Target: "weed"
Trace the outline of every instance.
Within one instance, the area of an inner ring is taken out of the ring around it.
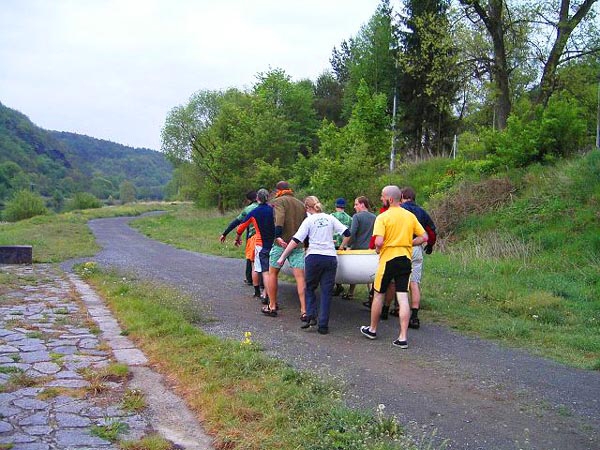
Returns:
[[[35,331],[31,332],[29,332],[25,335],[29,338],[38,339],[44,339],[44,334],[40,331]]]
[[[142,391],[137,389],[128,389],[125,393],[123,399],[121,403],[122,408],[127,411],[133,411],[138,412],[146,408],[147,404],[146,405],[145,397]]]
[[[53,310],[53,313],[59,315],[66,315],[70,314],[69,310],[65,307],[60,307],[62,308],[57,308]]]
[[[121,450],[170,450],[175,449],[171,442],[165,439],[161,436],[157,434],[151,434],[137,441],[122,441],[119,445]]]
[[[125,433],[128,429],[128,425],[125,423],[111,418],[105,419],[105,420],[103,425],[93,425],[91,428],[91,434],[105,440],[112,442],[116,442],[120,433]]]

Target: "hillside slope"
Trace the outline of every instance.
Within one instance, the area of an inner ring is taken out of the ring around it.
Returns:
[[[73,193],[83,191],[89,192],[100,198],[118,197],[120,184],[126,180],[131,182],[136,186],[138,198],[147,199],[162,199],[164,195],[164,188],[171,178],[172,168],[162,153],[147,149],[132,148],[108,141],[71,133],[44,130],[30,121],[26,115],[0,104],[0,201],[6,200],[14,191],[21,189],[32,189],[47,197],[56,196],[68,197]]]

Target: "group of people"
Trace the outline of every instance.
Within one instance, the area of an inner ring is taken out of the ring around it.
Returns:
[[[317,327],[318,334],[329,333],[329,315],[332,296],[344,289],[335,285],[337,266],[337,250],[374,248],[379,255],[379,262],[372,288],[372,299],[367,303],[371,310],[370,324],[360,327],[361,334],[370,339],[377,339],[377,327],[384,311],[384,319],[391,303],[395,298],[400,324],[400,332],[393,345],[402,348],[408,348],[407,329],[419,327],[418,314],[420,295],[419,287],[423,256],[423,246],[429,242],[425,248],[428,253],[435,239],[435,227],[429,215],[414,202],[415,194],[412,189],[386,185],[381,192],[382,210],[377,217],[371,212],[368,198],[361,196],[354,200],[355,215],[349,216],[345,211],[345,199],[336,199],[336,211],[331,214],[324,212],[318,197],[307,196],[303,202],[296,198],[288,182],[280,180],[272,196],[266,188],[247,194],[248,205],[229,225],[219,237],[224,243],[228,233],[236,229],[235,245],[242,245],[242,235],[246,232],[246,282],[254,285],[255,295],[263,300],[262,313],[270,317],[278,316],[278,274],[287,260],[296,281],[303,330]],[[355,286],[351,284],[345,298],[353,298]],[[413,304],[409,306],[409,285]],[[315,295],[318,287],[320,291],[320,299]]]

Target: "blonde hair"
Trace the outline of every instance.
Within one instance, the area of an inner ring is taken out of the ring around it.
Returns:
[[[320,212],[318,213],[323,212],[323,209],[321,204],[319,200],[316,196],[309,196],[305,198],[304,203],[305,207],[314,209],[315,211]]]

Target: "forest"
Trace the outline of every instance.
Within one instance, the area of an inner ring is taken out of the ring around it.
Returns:
[[[340,196],[348,198],[366,194],[377,198],[380,187],[391,182],[402,184],[402,169],[414,161],[441,159],[444,169],[436,184],[426,187],[430,197],[461,180],[496,176],[510,169],[536,164],[550,164],[595,148],[599,109],[600,43],[597,0],[405,0],[400,8],[382,0],[367,23],[332,50],[330,64],[315,81],[307,79],[295,81],[280,67],[257,74],[252,89],[200,90],[192,93],[187,103],[173,107],[166,118],[161,137],[162,150],[175,167],[172,185],[174,197],[195,201],[201,206],[216,206],[222,211],[239,206],[246,191],[263,187],[272,188],[278,180],[288,179],[299,194],[317,194],[325,204]]]
[[[133,198],[158,200],[166,198],[165,190],[171,178],[173,168],[162,153],[147,149],[136,149],[108,141],[71,133],[45,130],[36,126],[24,114],[0,104],[0,207],[17,193],[26,190],[38,194],[46,199],[47,206],[60,211],[66,200],[78,193],[86,193],[100,200],[119,200],[124,186],[133,189]]]

